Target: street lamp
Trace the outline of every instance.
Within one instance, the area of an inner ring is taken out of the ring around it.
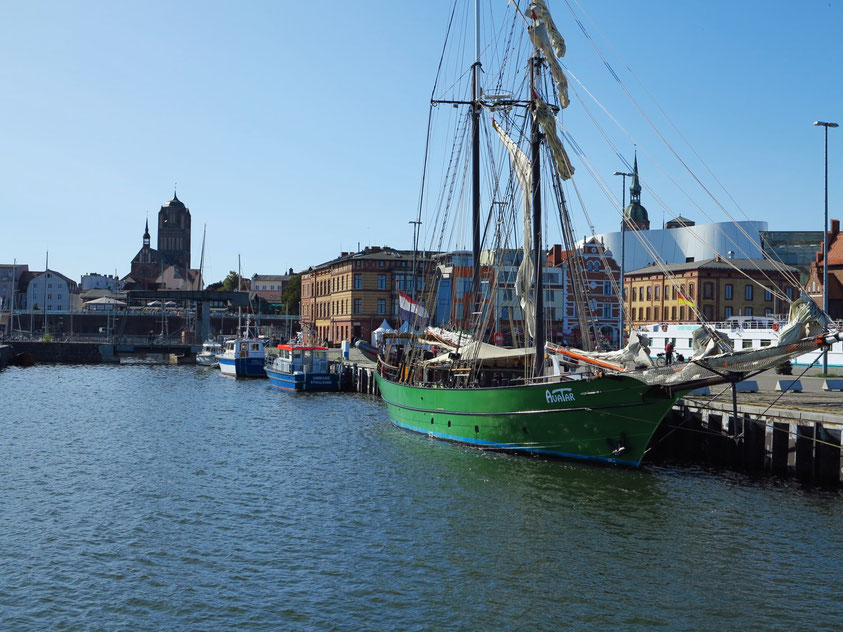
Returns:
[[[813,126],[820,126],[825,128],[825,196],[824,215],[823,238],[823,310],[827,315],[829,310],[828,297],[828,191],[828,128],[837,128],[839,124],[831,122],[815,121]],[[823,354],[823,374],[827,376],[828,370],[828,352],[827,348]]]
[[[620,288],[621,290],[619,316],[619,348],[622,348],[624,344],[624,335],[623,337],[624,325],[625,291],[624,282],[625,256],[625,241],[626,223],[624,214],[625,212],[625,181],[626,177],[631,177],[635,174],[617,171],[612,174],[618,176],[622,176],[622,203],[621,207],[622,219],[621,227],[622,237],[622,248],[620,270]]]

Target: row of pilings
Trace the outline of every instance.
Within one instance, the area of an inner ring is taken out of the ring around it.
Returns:
[[[764,472],[783,477],[797,477],[801,482],[835,487],[841,484],[841,435],[843,429],[843,418],[836,415],[787,409],[745,405],[738,406],[737,416],[731,405],[694,400],[682,400],[666,417],[653,437],[647,459],[650,463],[687,463],[752,472]]]

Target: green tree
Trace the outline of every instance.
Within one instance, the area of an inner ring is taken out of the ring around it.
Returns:
[[[240,289],[246,291],[250,290],[250,280],[247,278],[241,278],[236,271],[230,271],[224,280],[220,282],[213,283],[207,286],[207,290],[226,291],[237,291]]]
[[[298,310],[301,296],[301,275],[297,274],[292,276],[284,286],[281,295],[281,302],[286,308],[288,314],[296,314]]]

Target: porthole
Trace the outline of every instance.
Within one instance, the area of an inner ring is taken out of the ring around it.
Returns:
[[[475,425],[475,433],[479,433],[479,426]]]

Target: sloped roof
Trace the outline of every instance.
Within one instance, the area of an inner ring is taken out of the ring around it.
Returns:
[[[766,259],[751,259],[737,258],[724,260],[715,258],[694,262],[653,265],[627,272],[626,276],[636,275],[655,274],[666,271],[671,273],[702,269],[729,270],[737,269],[744,271],[754,271],[758,270],[774,272],[782,269],[786,271],[796,273],[797,269],[781,264],[777,264]]]

